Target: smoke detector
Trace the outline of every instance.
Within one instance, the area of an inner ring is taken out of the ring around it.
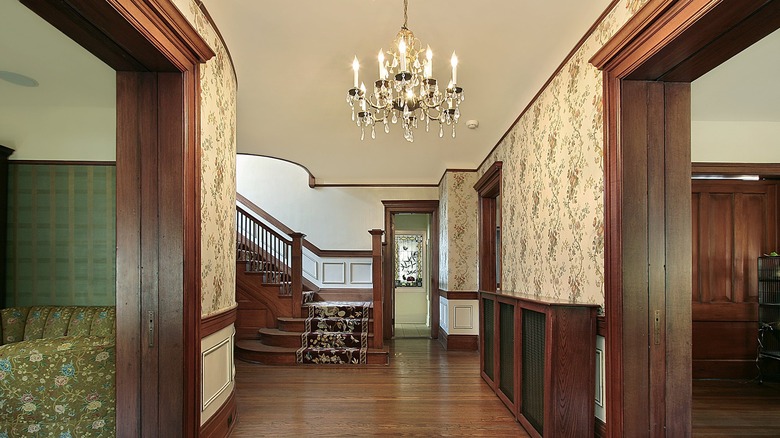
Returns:
[[[467,120],[466,123],[467,128],[472,129],[476,129],[479,125],[479,124],[478,120]]]

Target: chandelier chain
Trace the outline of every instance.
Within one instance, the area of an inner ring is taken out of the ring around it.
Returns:
[[[404,21],[403,28],[407,30],[408,15],[407,11],[408,7],[408,0],[404,0]]]

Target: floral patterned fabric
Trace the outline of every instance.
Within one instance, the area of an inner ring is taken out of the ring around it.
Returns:
[[[15,437],[115,437],[115,312],[113,307],[75,307],[47,307],[1,309],[4,345],[0,347],[0,438]],[[52,333],[56,336],[18,341],[33,336],[41,336]],[[34,333],[30,336],[26,329],[31,329]],[[24,331],[20,333],[18,327],[23,327]]]
[[[0,340],[0,345],[16,342],[23,340],[26,320],[30,309],[29,307],[19,307],[15,308],[0,309],[0,317],[2,320],[0,327],[2,327],[2,337]]]
[[[305,322],[306,331],[301,334],[301,348],[296,351],[296,362],[300,364],[365,364],[368,344],[368,322],[370,314],[371,302],[312,302],[304,305],[309,309],[309,316]],[[317,327],[314,332],[311,327]]]

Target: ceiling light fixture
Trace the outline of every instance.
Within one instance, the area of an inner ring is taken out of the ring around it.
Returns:
[[[375,81],[373,95],[367,94],[365,85],[359,82],[359,63],[356,56],[353,62],[353,88],[348,90],[347,100],[352,110],[352,119],[361,129],[361,141],[364,137],[366,127],[370,127],[372,139],[376,137],[375,124],[382,123],[387,134],[390,130],[389,123],[395,124],[401,119],[404,137],[408,142],[414,142],[413,129],[417,129],[420,119],[424,120],[427,133],[431,121],[439,123],[439,137],[443,137],[445,124],[452,127],[452,138],[456,136],[455,128],[460,116],[459,105],[464,99],[463,89],[457,85],[457,68],[458,60],[454,52],[451,58],[452,77],[444,93],[440,92],[437,81],[433,76],[432,52],[429,45],[426,50],[407,26],[408,17],[407,12],[408,0],[404,0],[404,22],[393,42],[394,51],[384,52],[380,50],[378,55],[379,79]]]

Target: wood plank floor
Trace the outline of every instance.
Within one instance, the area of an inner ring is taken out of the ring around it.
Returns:
[[[390,365],[385,367],[335,368],[312,366],[278,367],[236,362],[236,393],[239,420],[231,437],[336,436],[450,436],[521,437],[528,436],[479,376],[479,357],[477,352],[445,352],[436,341],[425,339],[404,339],[390,342]]]
[[[760,384],[754,382],[694,380],[693,385],[693,413],[692,417],[693,436],[699,438],[722,437],[780,437],[780,383],[768,383]]]
[[[237,361],[236,390],[239,419],[231,437],[342,436],[447,436],[524,437],[528,436],[479,376],[479,355],[475,352],[445,352],[436,341],[425,339],[403,339],[390,342],[391,366],[357,368],[304,366],[279,367],[253,364]],[[727,437],[780,437],[780,384],[730,381],[698,381],[693,381],[693,438]]]

